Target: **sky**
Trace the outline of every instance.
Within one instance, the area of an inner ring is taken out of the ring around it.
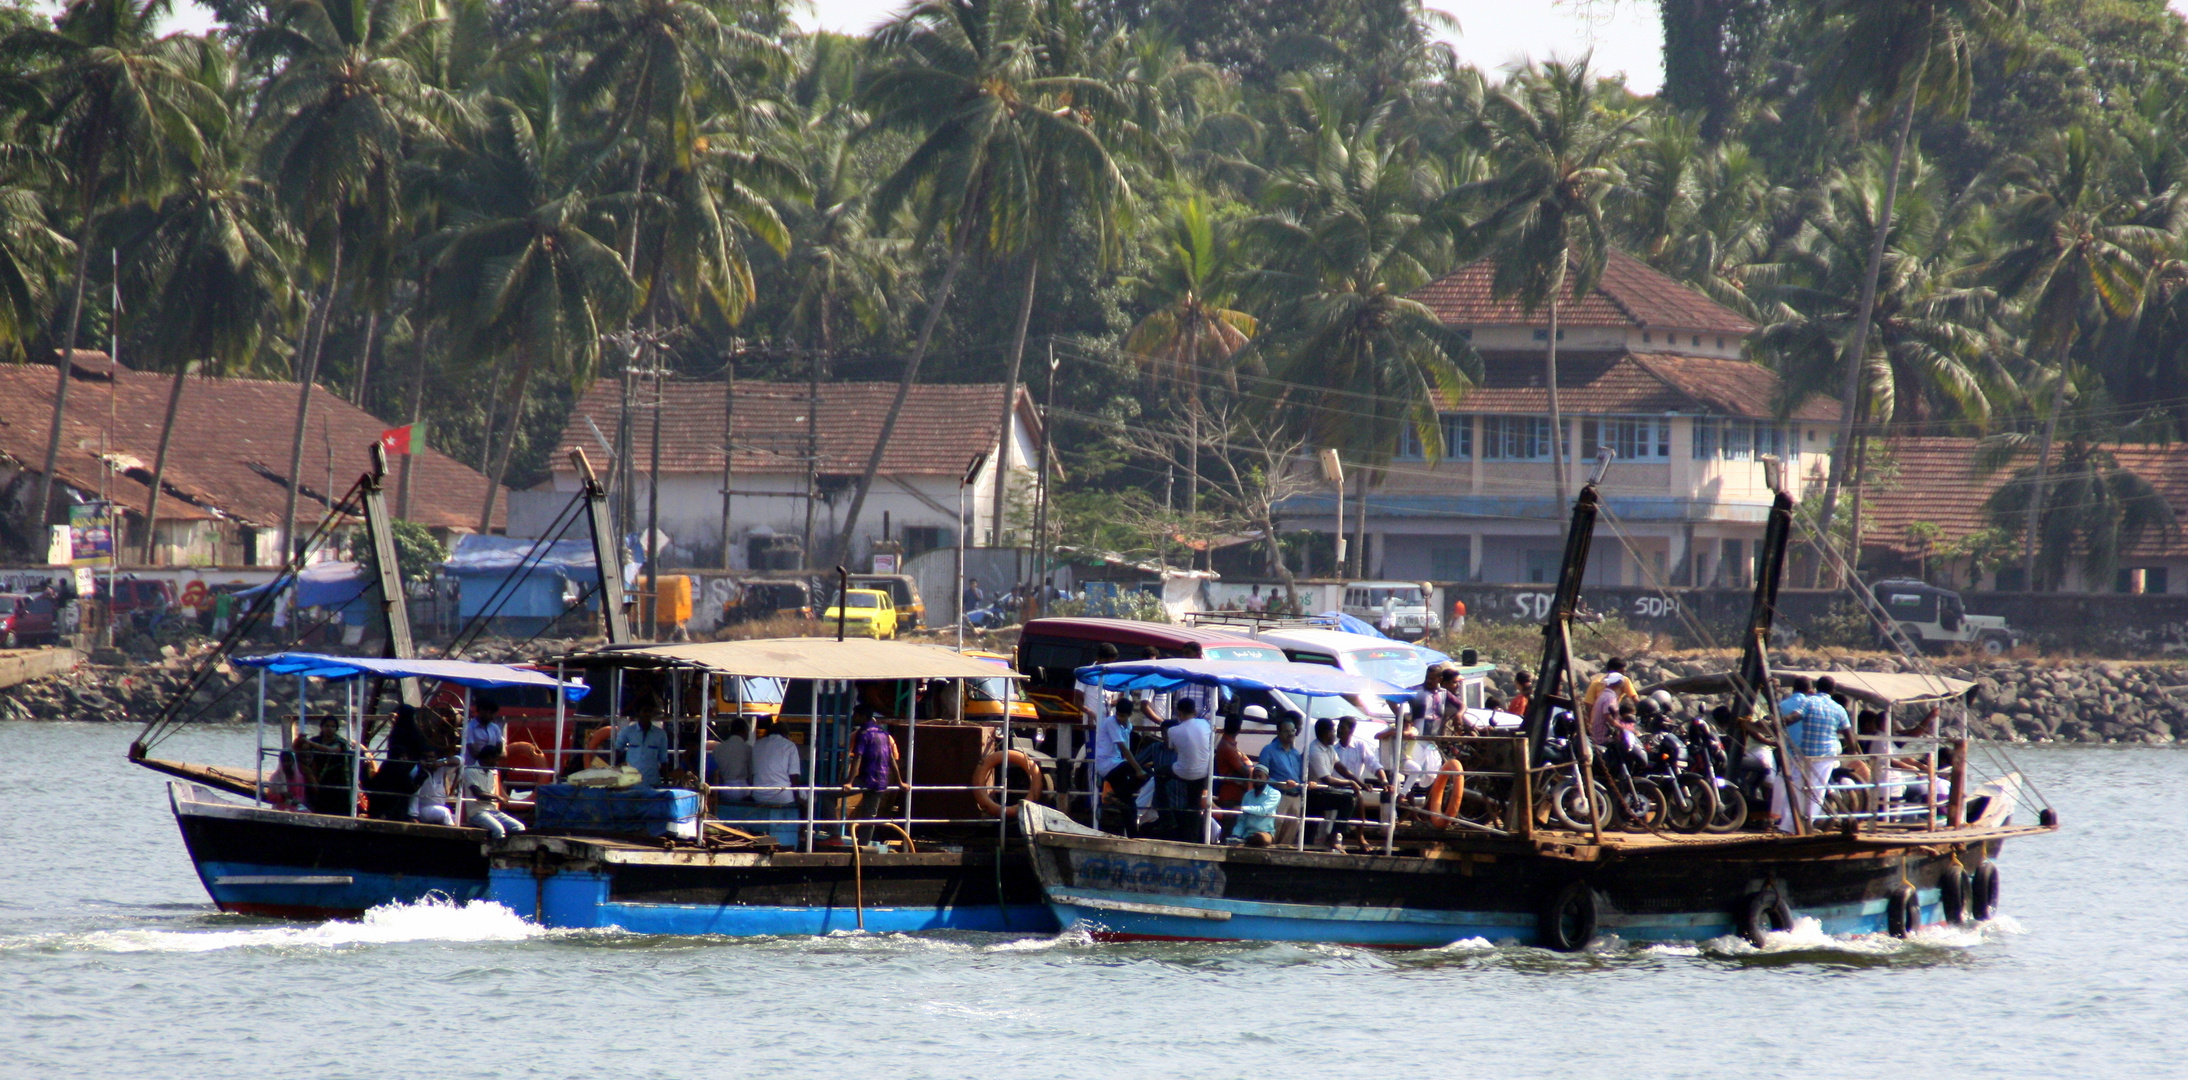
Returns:
[[[1533,60],[1572,59],[1592,52],[1594,67],[1602,73],[1625,72],[1629,88],[1642,93],[1654,93],[1662,81],[1660,53],[1661,37],[1655,4],[1646,0],[1430,0],[1428,6],[1450,14],[1459,21],[1459,33],[1448,38],[1464,62],[1489,70]],[[904,0],[811,0],[812,11],[801,19],[806,25],[853,33],[863,32],[904,6]],[[2188,0],[2176,0],[2176,6],[2188,6]]]
[[[1589,53],[1599,74],[1624,73],[1628,86],[1638,93],[1655,93],[1662,81],[1661,37],[1656,4],[1650,0],[1429,0],[1428,6],[1455,17],[1460,30],[1447,37],[1463,61],[1489,71],[1545,59],[1574,59]],[[803,0],[808,10],[798,18],[804,25],[861,34],[906,6],[906,0]],[[178,3],[170,28],[199,31],[211,23],[210,14],[200,6]],[[2170,0],[2171,7],[2188,15],[2188,0]],[[60,0],[43,0],[40,6],[57,8]]]

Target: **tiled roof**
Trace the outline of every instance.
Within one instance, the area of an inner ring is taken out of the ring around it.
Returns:
[[[997,445],[1004,390],[1002,384],[921,384],[913,386],[881,464],[883,475],[960,475],[974,454]],[[803,473],[808,436],[809,385],[802,383],[773,383],[742,380],[736,384],[734,470],[741,473]],[[830,476],[862,473],[898,384],[891,382],[821,383],[817,431],[819,472]],[[723,386],[719,381],[673,381],[664,383],[661,456],[662,472],[720,472],[725,421]],[[621,383],[612,377],[598,380],[578,401],[561,436],[553,468],[564,469],[569,448],[583,448],[598,464],[606,458],[600,440],[614,441],[620,409]],[[634,415],[636,455],[643,469],[651,455],[650,387],[641,386]],[[1021,421],[1031,427],[1036,423],[1023,387],[1018,395]]]
[[[2020,469],[2034,463],[2031,453],[1986,476],[1976,472],[1976,440],[1970,438],[1908,437],[1891,440],[1889,453],[1898,473],[1889,489],[1868,493],[1863,547],[1887,549],[1908,557],[1920,553],[1907,536],[1907,526],[1921,521],[1939,526],[1938,544],[1956,540],[1992,524],[1983,504]],[[2113,447],[2112,452],[2120,465],[2148,481],[2164,495],[2177,513],[2188,512],[2188,447],[2136,446]],[[2169,537],[2156,530],[2146,532],[2124,555],[2130,558],[2188,557],[2188,534],[2178,529]]]
[[[278,525],[288,488],[282,478],[292,446],[298,387],[290,382],[190,377],[186,386],[163,478],[162,519],[204,519],[214,510],[253,526]],[[102,482],[101,447],[124,459],[109,496],[142,515],[173,378],[115,366],[103,353],[78,352],[55,476],[79,490],[98,493]],[[323,390],[313,395],[307,430],[300,518],[320,510],[331,457],[333,496],[338,498],[369,465],[369,449],[389,425]],[[56,380],[53,366],[0,364],[0,455],[34,471],[43,463]],[[483,475],[429,448],[419,455],[413,470],[409,517],[428,526],[474,529],[487,487]]]
[[[1748,320],[1641,261],[1614,249],[1610,253],[1597,287],[1577,300],[1567,299],[1558,310],[1562,327],[1621,327],[1688,330],[1745,335],[1755,328]],[[1530,316],[1515,299],[1498,299],[1492,295],[1493,263],[1485,260],[1471,263],[1414,291],[1410,296],[1432,309],[1445,324],[1455,326],[1547,326],[1546,308]]]
[[[1561,352],[1559,362],[1560,408],[1568,413],[1588,414],[1681,412],[1763,419],[1774,418],[1779,379],[1770,369],[1747,361],[1653,353],[1638,354],[1621,351]],[[1469,412],[1543,414],[1547,412],[1542,354],[1530,352],[1484,352],[1482,383],[1453,408]],[[1840,414],[1835,400],[1815,396],[1791,413],[1795,420],[1835,422]]]

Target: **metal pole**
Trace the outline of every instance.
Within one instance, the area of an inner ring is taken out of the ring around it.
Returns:
[[[352,679],[347,682],[347,693],[351,749],[349,816],[355,818],[359,812],[363,748],[360,709],[362,680]]]
[[[569,750],[566,734],[567,699],[562,686],[558,685],[555,691],[555,749],[551,762],[551,770],[556,781],[562,777]],[[560,684],[566,681],[565,662],[558,659],[556,666],[556,682]]]
[[[809,722],[807,736],[807,767],[805,777],[805,818],[801,846],[802,851],[810,853],[814,846],[814,835],[817,825],[816,802],[817,772],[817,748],[821,724],[821,709],[817,699]],[[816,682],[815,691],[817,696],[826,692],[825,687],[836,685],[836,681]]]
[[[699,810],[702,821],[706,816],[706,794],[710,786],[707,779],[707,767],[708,761],[707,746],[711,731],[710,725],[713,690],[711,672],[702,672],[698,735],[698,785],[701,795]]]
[[[470,765],[470,751],[463,737],[466,733],[459,727],[458,767],[456,789],[454,824],[459,827],[464,826],[466,794],[465,774]],[[465,687],[463,698],[464,726],[467,727],[472,712],[473,692],[471,688]]]
[[[660,636],[660,616],[658,528],[658,486],[660,463],[663,402],[661,372],[658,359],[648,348],[654,383],[652,438],[650,457],[646,546],[648,634],[649,640],[658,640]]]
[[[266,679],[267,669],[261,667],[258,671],[256,701],[257,773],[254,785],[254,798],[261,802],[265,802],[264,769],[264,761],[266,722]]]

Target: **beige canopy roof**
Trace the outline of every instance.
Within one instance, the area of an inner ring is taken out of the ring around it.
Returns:
[[[1892,705],[1952,698],[1964,695],[1974,683],[1941,676],[1918,674],[1835,671],[1800,671],[1779,669],[1772,672],[1781,683],[1796,676],[1807,676],[1813,679],[1829,676],[1835,680],[1839,690],[1850,698],[1877,705]],[[1710,694],[1732,692],[1732,676],[1726,673],[1671,680],[1649,689],[1664,689],[1674,693]]]
[[[927,678],[1023,678],[1012,669],[991,661],[965,656],[941,646],[859,639],[840,641],[818,637],[746,640],[705,643],[618,646],[578,655],[582,658],[707,669],[723,675],[822,680],[873,680]]]

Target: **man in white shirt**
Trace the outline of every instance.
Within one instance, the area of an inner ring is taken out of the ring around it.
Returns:
[[[469,768],[478,763],[482,751],[489,746],[505,748],[505,727],[498,717],[499,705],[495,701],[477,698],[474,694],[471,717],[465,723],[463,741],[463,766]]]
[[[489,746],[480,752],[478,765],[463,770],[466,825],[486,831],[492,840],[500,840],[511,834],[526,831],[522,822],[500,810],[502,802],[496,769],[501,761],[501,750]]]
[[[791,790],[802,775],[803,769],[799,747],[782,733],[779,722],[771,718],[765,721],[767,734],[753,745],[751,756],[752,784],[756,789],[752,794],[752,801],[761,805],[778,807],[791,806],[797,801],[796,793]]]
[[[750,787],[752,743],[742,730],[747,722],[742,717],[731,722],[729,735],[717,741],[710,751],[710,762],[715,774],[713,782],[720,786],[734,789]],[[751,792],[743,790],[733,790],[721,793],[722,800],[741,803],[750,801]]]
[[[1214,734],[1207,720],[1199,715],[1198,702],[1181,696],[1175,703],[1172,723],[1165,729],[1164,739],[1175,755],[1171,768],[1173,788],[1169,808],[1178,813],[1173,830],[1174,838],[1205,842],[1204,824],[1209,783],[1213,769]]]
[[[1305,806],[1309,819],[1349,819],[1357,816],[1360,785],[1340,762],[1337,740],[1338,724],[1325,716],[1315,721],[1315,739],[1307,747],[1304,757],[1304,773],[1308,788]],[[1334,849],[1342,849],[1341,826],[1334,827],[1317,823],[1310,831],[1309,844],[1327,843]],[[1345,731],[1350,734],[1350,720]]]

